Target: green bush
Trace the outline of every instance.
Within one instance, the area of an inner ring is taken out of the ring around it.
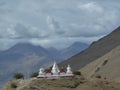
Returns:
[[[21,73],[15,73],[13,77],[13,78],[18,79],[24,79],[24,75]]]
[[[81,75],[81,72],[79,71],[74,71],[73,74],[76,75]]]
[[[33,72],[30,77],[32,78],[33,77],[37,77],[38,76],[38,72]]]

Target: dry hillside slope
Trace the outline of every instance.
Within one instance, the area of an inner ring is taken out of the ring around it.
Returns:
[[[74,69],[73,70],[79,69],[83,67],[87,64],[101,57],[107,53],[109,52],[116,47],[120,45],[120,27],[118,27],[118,28],[108,35],[101,39],[96,42],[94,42],[94,43],[90,45],[91,46],[82,52],[74,56],[67,60],[60,63],[60,66],[66,66],[68,63],[72,65],[70,66]]]
[[[92,62],[81,69],[81,71],[85,77],[89,77],[87,78],[91,77],[102,76],[100,77],[104,79],[104,78],[108,80],[114,80],[120,82],[120,46],[119,46],[117,47],[102,57],[101,57],[98,59]]]
[[[42,79],[44,80],[36,79],[20,80],[14,80],[10,81],[6,84],[2,90],[120,90],[120,83],[112,82],[97,80],[92,80],[94,81],[88,80],[83,80],[82,78],[80,79],[60,79],[54,80]]]

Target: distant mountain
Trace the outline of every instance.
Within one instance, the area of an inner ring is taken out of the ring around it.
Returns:
[[[69,59],[64,61],[59,64],[61,66],[65,66],[69,63],[73,69],[73,70],[77,70],[83,67],[93,61],[101,57],[109,52],[113,49],[120,45],[120,27],[117,28],[117,29],[112,32],[108,35],[97,41],[93,43],[85,50],[74,56]]]
[[[0,52],[0,57],[1,61],[5,62],[8,61],[12,62],[13,61],[19,60],[19,59],[24,57],[28,55],[35,54],[41,56],[49,56],[49,52],[44,48],[39,46],[35,46],[29,43],[20,43],[18,44],[17,44],[9,49],[4,51]]]
[[[36,68],[40,67],[38,66],[43,64],[45,65],[47,61],[47,65],[51,62],[52,58],[49,54],[49,52],[44,48],[39,46],[35,46],[31,44],[27,43],[19,43],[7,50],[0,52],[0,61],[1,67],[5,67],[4,68],[0,68],[0,71],[3,71],[4,69],[4,73],[19,71],[25,71],[23,72],[29,71],[26,69],[30,69],[29,73],[31,71],[36,70]],[[33,67],[35,68],[32,68]],[[11,69],[13,70],[10,70]]]
[[[15,72],[21,72],[25,74],[27,76],[29,76],[31,72],[35,71],[39,71],[38,70],[41,64],[42,65],[51,65],[52,60],[53,62],[52,56],[50,56],[49,51],[44,48],[39,46],[35,46],[31,44],[27,43],[19,43],[7,50],[0,52],[0,71],[2,74],[0,78],[0,81],[4,82],[5,81],[11,78]]]
[[[79,53],[85,49],[88,48],[88,44],[83,43],[79,42],[76,42],[74,43],[70,46],[69,47],[64,49],[60,51],[60,56],[61,56],[63,60],[67,59]]]
[[[48,51],[51,56],[56,57],[58,54],[59,56],[59,50],[55,49],[57,48],[51,47],[46,49],[48,50]],[[57,61],[57,58],[56,59]]]
[[[60,50],[60,51],[53,47],[48,48],[44,48],[40,46],[35,46],[29,43],[19,43],[15,45],[14,46],[7,50],[3,51],[0,52],[0,72],[1,78],[0,76],[0,81],[5,82],[5,81],[11,79],[9,78],[13,78],[12,77],[15,72],[21,72],[25,74],[25,76],[29,77],[27,76],[31,75],[29,74],[35,71],[39,71],[37,70],[41,67],[39,66],[50,66],[53,62],[55,59],[58,63],[59,62],[65,59],[65,58],[69,58],[70,57],[74,54],[76,54],[76,53],[81,51],[82,50],[84,46],[81,46],[79,45],[82,45],[82,43],[78,43],[74,44],[68,48],[64,50]],[[72,53],[72,54],[70,53],[71,51]],[[80,48],[78,47],[79,46],[80,46]],[[78,49],[75,49],[76,48]]]

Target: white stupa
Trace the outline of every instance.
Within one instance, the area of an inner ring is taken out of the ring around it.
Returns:
[[[54,63],[51,71],[53,75],[58,75],[60,71],[57,64],[56,63],[55,61]]]
[[[64,70],[64,68],[60,69],[59,68],[56,62],[55,61],[52,67],[52,69],[49,69],[49,73],[46,69],[45,71],[44,68],[40,68],[39,73],[40,74],[36,77],[41,78],[47,78],[51,79],[64,78],[70,78],[74,77],[74,76],[71,69],[70,65],[68,65],[67,70]]]
[[[45,69],[41,67],[39,71],[40,76],[41,75],[45,74],[44,70]]]
[[[73,75],[70,65],[68,64],[67,70],[66,73],[68,75]]]
[[[39,70],[39,74],[38,77],[45,77],[45,71],[43,67],[42,66]]]

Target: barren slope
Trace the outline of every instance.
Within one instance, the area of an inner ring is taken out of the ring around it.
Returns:
[[[87,65],[83,68],[82,67],[81,72],[85,75],[83,76],[90,77],[100,76],[104,79],[105,77],[105,79],[119,81],[120,83],[120,46],[117,47],[110,52],[105,55],[102,57],[94,61]]]
[[[43,79],[45,80],[33,79],[30,79],[26,80],[19,80],[15,81],[17,80],[10,81],[4,86],[3,90],[120,90],[120,83],[112,82],[97,80],[91,80],[75,79],[65,79],[51,80],[45,79],[47,80]]]

